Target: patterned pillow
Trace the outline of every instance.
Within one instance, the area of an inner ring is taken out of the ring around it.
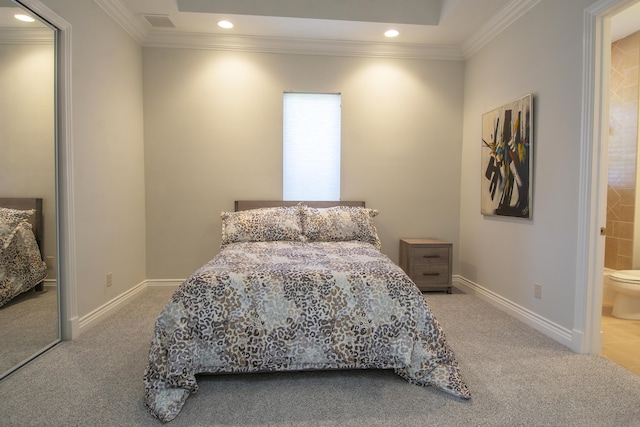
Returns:
[[[378,215],[378,210],[360,207],[353,207],[339,206],[328,208],[313,208],[302,205],[303,232],[308,241],[361,241],[373,244],[376,248],[381,249],[381,244],[376,229],[373,223],[373,218]]]
[[[0,207],[0,247],[6,250],[6,246],[12,239],[17,230],[17,226],[21,223],[29,220],[31,216],[35,214],[35,210],[19,210]]]
[[[301,223],[300,206],[288,207],[262,208],[236,212],[222,212],[222,247],[230,243],[240,242],[279,241],[304,241]]]
[[[4,224],[15,225],[23,221],[29,220],[30,217],[35,214],[35,209],[27,210],[20,210],[0,207],[0,224]]]

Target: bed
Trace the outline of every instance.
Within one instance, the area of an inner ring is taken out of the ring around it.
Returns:
[[[380,243],[373,220],[379,211],[365,207],[363,202],[268,202],[238,201],[233,212],[222,212],[222,248],[216,256],[192,274],[176,291],[157,318],[144,376],[145,404],[149,411],[164,423],[177,416],[189,395],[198,390],[196,374],[343,369],[391,369],[412,384],[433,387],[461,399],[470,399],[470,393],[460,374],[455,355],[448,345],[442,328],[432,314],[420,291],[404,272],[380,251]]]
[[[16,296],[32,289],[42,290],[43,282],[47,275],[47,268],[43,258],[43,211],[41,198],[0,198],[0,308]]]

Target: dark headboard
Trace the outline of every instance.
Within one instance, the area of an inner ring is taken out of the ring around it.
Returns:
[[[261,208],[294,206],[300,203],[302,203],[309,207],[320,208],[324,208],[337,206],[365,207],[365,201],[309,201],[305,202],[297,201],[270,201],[266,200],[262,201],[254,201],[250,200],[246,201],[235,201],[235,211],[240,211]]]
[[[44,227],[43,204],[43,198],[0,198],[0,207],[22,210],[26,210],[35,209],[35,215],[30,220],[34,234],[42,255],[44,250]]]

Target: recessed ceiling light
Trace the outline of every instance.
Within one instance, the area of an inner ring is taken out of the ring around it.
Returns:
[[[13,16],[19,20],[25,22],[33,22],[35,21],[34,18],[30,17],[30,16],[22,14],[17,14]]]
[[[225,29],[229,29],[233,28],[233,23],[229,22],[231,21],[222,20],[218,22],[218,26]]]
[[[391,30],[388,30],[383,34],[387,37],[391,38],[395,37],[399,35],[399,31],[398,31],[394,29],[389,29]]]

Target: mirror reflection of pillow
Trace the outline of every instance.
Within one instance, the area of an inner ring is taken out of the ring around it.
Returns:
[[[20,222],[24,221],[28,221],[35,213],[35,209],[25,210],[20,210],[0,207],[0,224],[5,224],[5,223],[14,225]]]
[[[5,249],[12,239],[21,223],[26,222],[35,214],[35,209],[27,210],[20,210],[0,207],[0,248]],[[30,224],[26,224],[30,227]]]

